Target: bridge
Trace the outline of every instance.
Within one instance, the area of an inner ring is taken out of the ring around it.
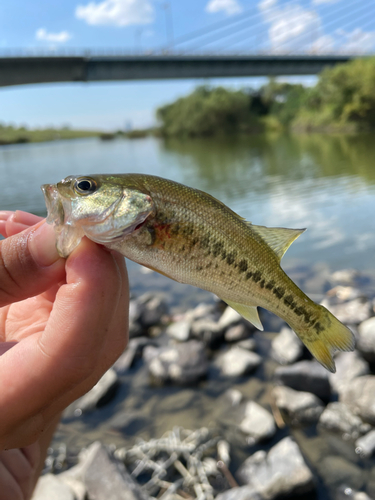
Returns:
[[[75,55],[22,56],[14,56],[0,57],[0,86],[61,82],[95,82],[129,80],[174,79],[230,77],[279,76],[294,75],[313,75],[319,73],[326,67],[345,62],[353,58],[353,55],[263,55],[245,54],[239,55],[211,54],[161,54],[157,55],[149,54],[139,55]]]

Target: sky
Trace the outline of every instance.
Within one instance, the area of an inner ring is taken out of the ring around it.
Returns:
[[[57,0],[3,0],[0,7],[0,56],[15,53],[75,53],[119,50],[129,53],[171,51],[188,52],[248,52],[287,53],[305,51],[311,53],[375,53],[375,2],[369,0]],[[75,128],[91,128],[114,130],[126,127],[141,128],[154,124],[156,108],[192,91],[198,84],[224,85],[232,88],[257,87],[266,81],[262,78],[235,78],[231,79],[193,80],[167,80],[163,81],[45,84],[0,88],[0,122],[34,127],[70,125]],[[301,81],[310,84],[315,80],[309,78]]]

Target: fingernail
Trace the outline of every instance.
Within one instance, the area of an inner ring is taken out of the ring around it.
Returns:
[[[34,231],[29,235],[29,249],[33,258],[38,265],[42,267],[48,267],[60,259],[59,255],[56,248],[56,240],[53,227],[44,222]]]

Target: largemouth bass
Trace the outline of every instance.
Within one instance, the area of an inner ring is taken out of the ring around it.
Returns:
[[[158,177],[140,174],[70,176],[55,185],[42,185],[48,212],[47,222],[53,224],[56,233],[58,253],[66,258],[85,236],[94,241],[119,252],[128,258],[175,280],[213,292],[259,329],[263,329],[257,310],[258,306],[268,309],[287,322],[317,360],[330,371],[336,371],[332,355],[336,350],[349,351],[354,349],[354,338],[352,332],[335,318],[326,308],[315,303],[301,291],[280,267],[280,260],[290,245],[304,230],[300,229],[270,228],[249,223],[216,199],[204,192]]]

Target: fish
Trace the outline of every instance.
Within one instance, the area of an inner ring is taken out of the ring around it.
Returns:
[[[277,315],[289,325],[316,359],[329,371],[335,372],[334,351],[354,351],[354,334],[324,307],[313,302],[286,274],[279,264],[288,247],[306,230],[262,226],[253,224],[245,220],[220,201],[205,192],[156,176],[135,173],[80,176],[69,176],[56,184],[42,185],[48,213],[47,222],[54,226],[58,253],[63,257],[68,257],[84,236],[178,282],[189,284],[213,292],[257,328],[263,330],[257,308],[262,307]]]

